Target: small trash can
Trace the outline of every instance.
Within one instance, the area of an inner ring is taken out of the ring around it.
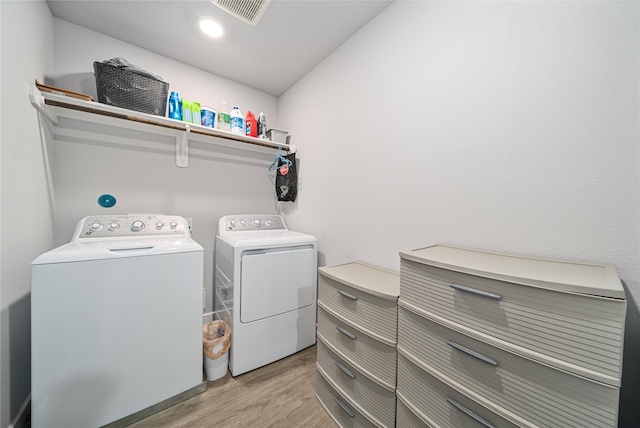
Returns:
[[[205,370],[208,381],[213,381],[221,378],[226,375],[228,368],[228,353],[231,343],[231,332],[229,327],[225,321],[221,320],[214,320],[203,325],[203,348],[205,359]]]

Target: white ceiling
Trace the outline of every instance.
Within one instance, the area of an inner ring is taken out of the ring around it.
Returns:
[[[141,0],[131,1],[109,0],[47,0],[51,13],[56,17],[229,79],[277,96],[283,93],[392,2],[385,0],[273,0],[257,26],[252,26],[232,16],[208,1],[163,1]],[[202,34],[197,27],[197,18],[206,14],[220,21],[227,32],[222,39],[212,39]]]

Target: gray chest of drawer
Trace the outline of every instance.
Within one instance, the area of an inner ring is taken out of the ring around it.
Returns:
[[[399,305],[398,346],[404,372],[425,373],[424,379],[435,379],[481,407],[481,414],[495,415],[496,427],[511,423],[519,426],[543,427],[568,426],[616,427],[617,419],[626,301],[615,267],[611,265],[574,263],[489,253],[444,246],[436,246],[401,253],[401,284]],[[410,383],[398,380],[398,397],[406,397],[403,412],[418,409],[414,413],[427,423],[432,417],[426,413],[431,403],[416,402],[417,396],[411,394],[420,378],[413,376]],[[462,411],[456,407],[449,407],[452,412]]]
[[[319,268],[318,283],[318,357],[317,362],[318,378],[317,397],[338,425],[343,427],[367,424],[379,427],[395,427],[395,396],[397,357],[397,301],[399,290],[399,277],[396,273],[362,263],[355,262],[342,265]]]

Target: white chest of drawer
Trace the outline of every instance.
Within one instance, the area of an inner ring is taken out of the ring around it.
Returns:
[[[377,383],[365,374],[354,364],[350,364],[346,359],[342,358],[320,339],[317,344],[317,363],[318,371],[329,381],[334,385],[336,390],[342,392],[359,405],[361,411],[369,419],[376,422],[378,426],[393,427],[395,416],[395,388],[388,388]]]
[[[616,417],[613,405],[619,399],[619,388],[591,380],[511,353],[438,324],[403,307],[404,303],[400,301],[399,322],[402,333],[397,347],[401,353],[411,359],[425,371],[447,380],[476,400],[497,404],[497,414],[503,409],[521,417],[533,426],[546,427],[568,426],[595,427],[615,426]]]
[[[436,246],[401,253],[401,275],[399,337],[399,351],[439,380],[519,426],[575,426],[616,427],[621,370],[626,302],[623,289],[614,266],[565,262],[496,254],[443,246]],[[498,366],[490,369],[474,355],[486,356]]]
[[[365,417],[355,408],[351,405],[349,401],[332,386],[319,371],[316,376],[316,396],[325,409],[338,425],[342,427],[357,428],[376,428],[376,425],[372,423],[369,419]]]
[[[519,425],[512,423],[440,381],[420,368],[400,352],[398,366],[398,378],[399,382],[397,391],[398,403],[398,428],[421,427],[429,426],[443,428],[447,427],[482,428],[515,428]],[[528,426],[525,423],[519,426]]]
[[[343,265],[320,268],[318,278],[318,358],[317,362],[319,383],[317,397],[340,426],[350,426],[355,420],[339,405],[340,412],[330,411],[331,406],[336,409],[335,405],[327,401],[327,388],[340,396],[339,400],[357,417],[364,418],[374,426],[392,428],[395,424],[395,398],[397,351],[397,301],[399,290],[399,276],[395,273],[362,263],[350,263]]]

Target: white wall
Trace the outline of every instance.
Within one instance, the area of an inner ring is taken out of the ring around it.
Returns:
[[[434,2],[396,1],[280,98],[279,125],[296,136],[302,185],[297,205],[286,209],[289,226],[318,236],[322,263],[335,264],[357,259],[398,270],[398,251],[444,243],[479,249],[560,259],[615,263],[625,284],[629,301],[620,426],[640,426],[636,400],[640,392],[640,358],[639,141],[639,2]]]
[[[274,174],[267,170],[275,155],[275,151],[267,149],[260,153],[244,153],[247,157],[227,160],[233,150],[191,142],[189,168],[178,168],[175,163],[175,138],[122,132],[113,126],[85,128],[86,134],[56,135],[53,181],[55,189],[56,211],[56,245],[68,241],[78,220],[87,215],[119,213],[162,212],[193,218],[193,236],[205,249],[205,283],[208,293],[207,311],[212,310],[213,254],[217,219],[226,214],[264,212],[275,213]],[[239,107],[244,114],[250,109],[257,114],[263,110],[272,126],[277,120],[277,99],[265,93],[205,72],[56,18],[55,23],[55,72],[54,85],[96,96],[93,62],[119,57],[161,76],[183,97],[217,108],[222,100]],[[116,196],[117,204],[112,208],[101,208],[96,201],[102,193]],[[65,128],[69,121],[60,120],[60,125]],[[112,138],[104,138],[103,130]]]
[[[275,211],[272,180],[260,155],[244,163],[224,161],[222,151],[197,145],[189,169],[177,169],[167,140],[160,139],[153,150],[142,137],[129,148],[110,142],[58,137],[50,147],[54,152],[57,231],[54,240],[35,110],[28,104],[26,87],[35,78],[94,95],[92,61],[119,56],[163,76],[183,96],[217,105],[222,99],[256,111],[264,110],[271,124],[290,131],[299,147],[301,185],[298,202],[284,205],[291,228],[318,236],[324,265],[359,259],[397,270],[399,250],[439,243],[553,258],[615,263],[628,290],[629,305],[620,426],[640,426],[634,398],[640,391],[639,243],[638,2],[395,2],[279,100],[261,93],[51,17],[44,2],[1,1],[1,13],[1,205],[0,338],[0,427],[6,427],[29,393],[29,264],[36,255],[68,239],[74,224],[82,216],[104,212],[167,211],[194,218],[194,238],[204,245],[211,259],[216,218],[228,212]],[[101,193],[115,194],[119,204],[107,211],[95,202]],[[36,21],[31,31],[24,31],[24,23]],[[343,109],[348,107],[348,120],[339,120]]]
[[[48,197],[43,154],[36,110],[30,105],[28,97],[28,85],[36,79],[43,81],[53,72],[53,20],[45,1],[1,1],[0,45],[1,57],[0,121],[1,161],[0,175],[2,202],[0,213],[1,244],[0,297],[1,303],[0,324],[0,362],[0,427],[6,427],[13,421],[30,394],[30,262],[53,245],[53,220]]]

